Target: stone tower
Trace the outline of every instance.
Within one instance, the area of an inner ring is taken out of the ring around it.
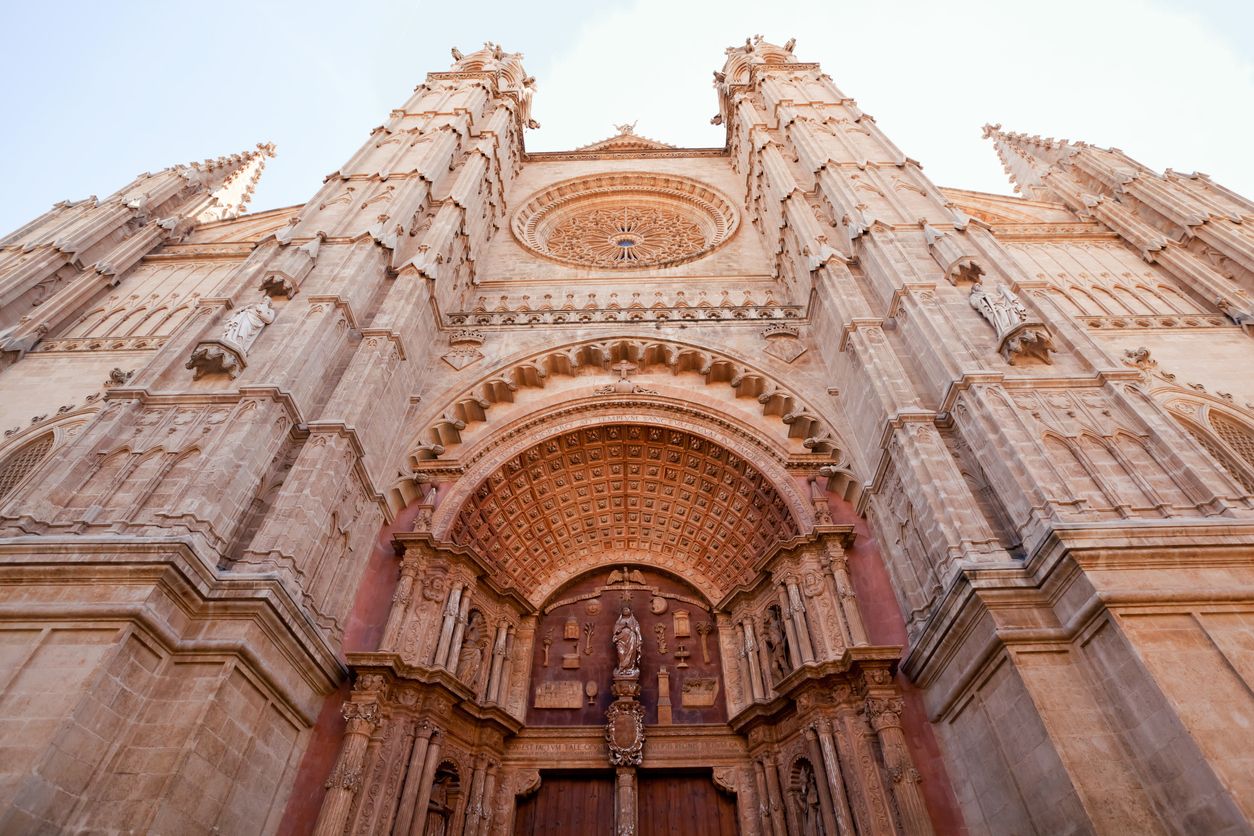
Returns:
[[[534,84],[519,56],[490,43],[428,78],[302,206],[241,214],[271,147],[142,176],[110,198],[61,204],[0,242],[0,832],[633,833],[1246,832],[1253,817],[1254,640],[1254,206],[1200,174],[1154,173],[1117,151],[985,128],[1022,198],[937,187],[818,67],[757,36],[729,50],[715,81],[724,148],[677,148],[618,125],[616,136],[569,152],[527,152]]]

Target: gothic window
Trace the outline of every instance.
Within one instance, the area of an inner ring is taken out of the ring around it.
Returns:
[[[52,450],[54,439],[54,432],[47,432],[24,444],[0,461],[0,500],[10,494],[44,459]]]
[[[1206,407],[1198,411],[1199,422],[1186,418],[1173,410],[1173,416],[1247,493],[1254,494],[1254,430],[1230,416]]]
[[[1223,414],[1211,411],[1209,415],[1211,425],[1217,434],[1249,467],[1254,468],[1254,432],[1251,428],[1236,421]]]

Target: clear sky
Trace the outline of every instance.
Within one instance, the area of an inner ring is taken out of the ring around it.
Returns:
[[[525,54],[527,70],[539,80],[533,113],[544,127],[527,135],[532,151],[569,148],[610,136],[615,122],[638,120],[637,133],[677,145],[722,145],[722,129],[708,125],[717,108],[710,73],[723,63],[723,49],[759,32],[777,44],[796,36],[799,60],[817,61],[939,185],[1007,193],[1008,184],[979,126],[990,120],[1015,130],[1118,147],[1152,167],[1200,170],[1246,195],[1254,195],[1254,3],[1219,0],[1051,0],[1047,2],[889,2],[810,0],[771,4],[748,0],[603,0],[599,2],[499,3],[464,0],[359,0],[352,2],[238,0],[192,3],[149,0],[19,3],[0,1],[0,71],[8,112],[0,137],[0,233],[15,228],[61,199],[110,194],[141,171],[242,150],[263,140],[276,142],[279,157],[270,161],[251,208],[257,210],[304,202],[429,71],[448,69],[450,45],[469,51],[488,39]]]

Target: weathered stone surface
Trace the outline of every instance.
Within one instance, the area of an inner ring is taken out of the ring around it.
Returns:
[[[620,126],[617,136],[566,153],[526,151],[533,83],[518,56],[490,43],[432,74],[302,206],[240,215],[271,147],[142,176],[109,198],[60,204],[0,242],[0,832],[386,833],[509,834],[518,799],[544,791],[541,769],[609,769],[606,706],[620,705],[619,826],[635,820],[636,770],[703,768],[735,802],[740,832],[1244,832],[1254,817],[1254,767],[1245,731],[1254,723],[1254,349],[1254,204],[1200,174],[1155,173],[1115,150],[985,129],[1023,198],[937,188],[824,73],[784,47],[754,38],[728,50],[715,82],[726,148],[679,149]],[[611,626],[624,599],[646,627],[638,679],[612,681]]]

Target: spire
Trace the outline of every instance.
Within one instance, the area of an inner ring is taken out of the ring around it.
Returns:
[[[1004,131],[1000,124],[985,124],[982,129],[984,138],[993,140],[995,150],[1016,191],[1032,199],[1054,202],[1064,202],[1061,197],[1044,185],[1043,178],[1053,166],[1076,152],[1082,144],[1073,147],[1069,141]]]
[[[0,366],[20,356],[102,288],[116,284],[129,269],[159,245],[180,240],[199,222],[236,216],[245,208],[268,157],[274,156],[274,146],[267,143],[245,152],[143,173],[104,200],[91,199],[76,203],[60,202],[43,215],[0,240]],[[47,297],[46,288],[55,286],[57,290]]]
[[[1117,149],[1003,131],[1000,125],[985,125],[984,136],[992,139],[999,157],[1018,190],[1035,199],[1061,202],[1078,215],[1104,224],[1138,250],[1147,261],[1158,263],[1191,291],[1247,329],[1254,326],[1254,305],[1246,288],[1254,286],[1254,236],[1245,220],[1252,208],[1250,203],[1201,177],[1183,178],[1171,173],[1164,177]]]
[[[258,143],[255,149],[215,160],[207,160],[202,163],[193,163],[188,167],[210,174],[210,183],[219,183],[211,192],[212,204],[196,216],[198,223],[236,217],[244,212],[255,191],[256,186],[264,170],[267,159],[277,156],[273,142]]]

